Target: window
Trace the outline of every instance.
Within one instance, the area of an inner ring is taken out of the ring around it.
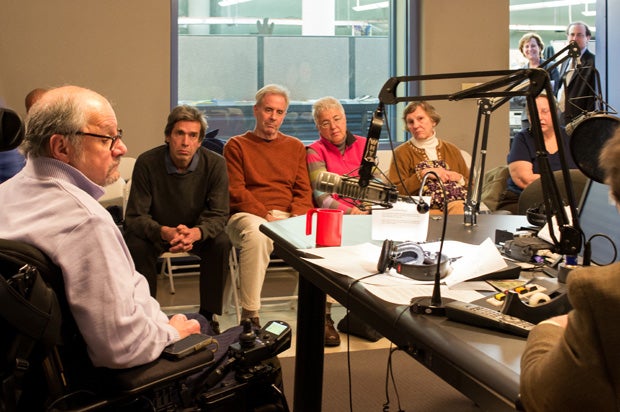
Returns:
[[[377,94],[389,76],[390,61],[389,52],[389,1],[369,0],[178,0],[178,54],[176,102],[196,105],[206,112],[210,130],[219,129],[218,137],[224,139],[254,128],[254,119],[252,112],[255,92],[265,84],[276,83],[286,86],[291,92],[291,100],[287,117],[280,131],[297,137],[306,142],[315,141],[318,135],[311,114],[312,102],[328,94],[341,100],[346,111],[348,127],[352,133],[365,136],[373,113],[378,104]]]
[[[510,60],[511,68],[515,69],[523,66],[527,61],[520,52],[518,46],[519,40],[524,33],[534,32],[540,35],[545,45],[545,56],[548,57],[560,50],[566,45],[566,26],[573,21],[581,21],[586,23],[592,31],[592,37],[589,49],[594,50],[594,41],[596,29],[596,0],[543,1],[521,0],[510,0]]]
[[[510,69],[519,69],[529,62],[519,50],[519,41],[524,34],[531,32],[537,33],[543,40],[545,47],[543,51],[543,59],[548,59],[564,48],[567,44],[566,28],[570,22],[579,21],[586,23],[592,32],[592,36],[588,47],[590,51],[595,51],[596,21],[596,0],[572,0],[552,1],[510,0]],[[511,101],[510,110],[510,127],[512,135],[522,127],[522,113],[525,109],[525,99]]]

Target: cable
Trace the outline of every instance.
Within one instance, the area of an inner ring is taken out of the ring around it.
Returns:
[[[412,195],[408,190],[405,184],[399,168],[397,157],[395,155],[395,150],[391,136],[391,131],[388,124],[387,119],[387,115],[385,123],[387,131],[388,136],[388,140],[390,144],[390,149],[392,153],[392,161],[395,166],[395,170],[398,177],[399,182],[402,184],[404,192],[406,193],[406,197],[410,198],[415,204],[416,202]],[[394,184],[388,180],[389,183]]]
[[[392,348],[392,343],[390,343],[390,353],[388,358],[388,362],[386,376],[385,392],[386,394],[386,401],[383,405],[383,412],[388,412],[390,402],[388,388],[388,377],[390,377],[393,384],[397,402],[398,412],[405,412],[401,407],[400,402],[400,398],[393,373],[393,370],[391,361],[392,353],[397,350],[401,350],[398,348]],[[406,306],[400,313],[394,321],[393,326],[395,328],[400,320],[403,314],[409,311],[410,306]]]
[[[350,292],[353,286],[357,283],[363,280],[381,274],[379,273],[373,273],[354,280],[348,285],[346,294],[345,305],[347,309],[345,319],[346,319],[347,339],[347,366],[348,382],[349,404],[349,408],[350,412],[353,412],[352,393],[352,376],[351,369],[350,346],[350,308]]]
[[[390,344],[386,375],[385,387],[385,391],[386,401],[383,405],[383,412],[389,412],[389,406],[390,402],[389,395],[389,383],[391,379],[391,381],[395,392],[398,410],[398,412],[406,412],[402,408],[400,404],[400,398],[393,373],[392,360],[392,355],[395,351],[400,350],[396,347],[392,348],[392,344]]]
[[[282,405],[284,409],[284,412],[290,412],[286,399],[285,395],[280,388],[278,388],[273,382],[270,387],[280,398],[281,402],[282,400]]]

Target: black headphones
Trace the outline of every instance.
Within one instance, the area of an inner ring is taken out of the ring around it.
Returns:
[[[529,223],[533,225],[533,226],[542,227],[547,223],[547,217],[545,211],[545,207],[544,202],[535,206],[528,208],[526,212],[526,216]]]
[[[377,267],[379,273],[384,273],[391,268],[395,268],[397,272],[410,278],[415,280],[426,281],[430,281],[434,280],[437,266],[437,253],[433,253],[425,252],[419,244],[414,242],[403,242],[397,245],[391,240],[386,239],[383,244]],[[448,270],[451,260],[444,254],[442,254],[440,265],[440,278],[444,278],[448,274]]]

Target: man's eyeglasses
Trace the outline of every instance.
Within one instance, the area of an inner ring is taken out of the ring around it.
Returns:
[[[89,136],[104,139],[111,139],[110,150],[113,150],[117,141],[122,138],[123,134],[122,129],[117,129],[118,134],[115,136],[109,136],[92,133],[86,132],[80,132],[82,131],[75,132],[75,135]]]

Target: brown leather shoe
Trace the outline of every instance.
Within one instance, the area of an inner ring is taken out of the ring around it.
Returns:
[[[339,346],[341,342],[340,335],[334,327],[334,322],[329,314],[326,314],[325,319],[325,330],[324,345],[327,347],[332,347]]]

